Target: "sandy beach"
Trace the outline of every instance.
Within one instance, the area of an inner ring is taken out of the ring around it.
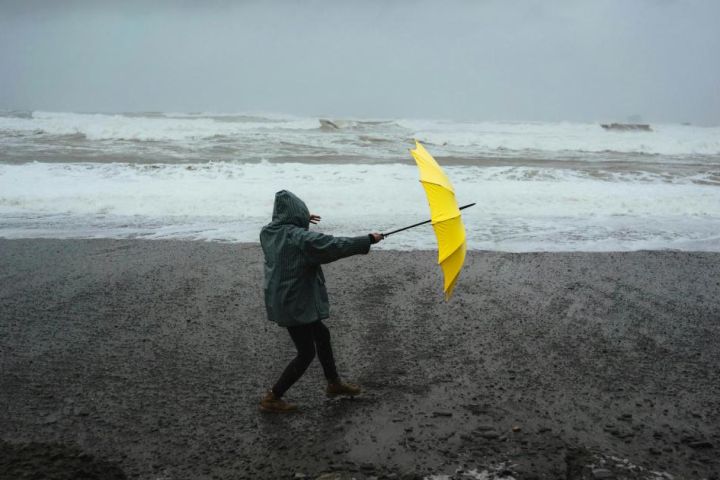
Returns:
[[[322,374],[317,361],[286,397],[301,406],[301,414],[271,417],[258,412],[257,402],[295,352],[286,332],[266,320],[262,296],[262,256],[258,245],[171,241],[111,240],[0,240],[0,479],[31,478],[30,471],[54,472],[55,478],[75,478],[80,470],[90,478],[188,479],[281,478],[415,478],[488,472],[488,478],[543,479],[643,478],[720,479],[720,254],[667,251],[616,253],[522,253],[471,252],[451,303],[442,302],[440,273],[433,252],[376,251],[325,266],[331,305],[330,327],[341,376],[361,384],[367,392],[354,399],[326,400]]]

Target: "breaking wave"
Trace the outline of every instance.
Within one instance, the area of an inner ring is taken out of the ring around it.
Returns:
[[[31,237],[75,238],[80,237],[201,239],[234,242],[256,242],[259,230],[271,217],[274,193],[281,189],[293,190],[324,218],[320,228],[329,234],[345,235],[388,230],[421,221],[428,216],[426,200],[414,166],[397,164],[226,163],[188,165],[99,163],[0,165],[0,236],[12,238]],[[589,251],[669,248],[720,251],[720,184],[699,184],[693,176],[668,178],[645,172],[609,172],[605,174],[562,169],[450,166],[445,169],[453,182],[459,203],[478,202],[463,214],[470,248],[510,251]],[[381,244],[384,249],[433,249],[436,242],[430,226],[402,233]]]
[[[241,151],[258,143],[270,148],[287,139],[300,146],[300,156],[307,146],[343,155],[350,154],[376,158],[390,158],[393,152],[404,151],[414,138],[434,147],[438,156],[475,157],[485,155],[505,155],[509,152],[526,156],[573,152],[606,152],[682,156],[705,155],[720,155],[720,128],[685,125],[652,125],[652,131],[608,131],[593,123],[491,122],[465,122],[418,120],[379,120],[325,118],[259,114],[169,113],[154,112],[117,114],[85,113],[35,112],[0,112],[0,155],[4,147],[33,146],[34,139],[46,149],[54,148],[48,137],[84,138],[88,143],[85,148],[102,148],[93,142],[100,142],[103,148],[113,141],[165,142],[168,149],[181,149],[183,154],[192,157],[194,149],[202,148],[219,140]],[[59,150],[67,147],[62,141],[54,147]],[[18,137],[24,137],[25,143],[18,145]]]

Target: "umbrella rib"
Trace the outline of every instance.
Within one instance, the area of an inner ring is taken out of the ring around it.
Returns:
[[[421,183],[435,185],[439,187],[443,188],[450,192],[454,195],[455,194],[454,189],[451,185],[449,189],[446,185],[444,185],[439,183],[421,179],[420,182]]]
[[[462,247],[465,242],[465,239],[456,246],[450,253],[444,256],[442,261],[438,261],[438,264],[441,265],[442,263],[443,262],[449,258]]]

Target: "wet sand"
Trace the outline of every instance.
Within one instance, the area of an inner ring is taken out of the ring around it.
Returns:
[[[355,399],[329,400],[324,397],[322,373],[317,361],[287,396],[303,410],[293,416],[266,416],[257,411],[257,401],[294,354],[287,332],[266,321],[261,291],[262,259],[259,246],[193,242],[82,240],[0,240],[0,478],[19,478],[33,470],[87,469],[89,478],[103,470],[112,478],[175,479],[246,478],[313,478],[332,471],[326,478],[408,478],[489,470],[489,478],[543,479],[572,478],[720,478],[720,254],[671,252],[596,253],[471,253],[453,300],[444,304],[440,291],[441,277],[432,252],[376,252],[325,266],[333,318],[329,319],[340,374],[363,385],[367,392]]]

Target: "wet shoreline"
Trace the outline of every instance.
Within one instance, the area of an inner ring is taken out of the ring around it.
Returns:
[[[434,253],[377,251],[325,267],[331,305],[330,327],[340,374],[365,386],[366,394],[351,400],[326,400],[317,362],[287,396],[302,407],[302,414],[288,417],[265,417],[256,410],[259,397],[294,354],[287,333],[266,321],[261,293],[262,259],[258,245],[168,241],[96,240],[0,240],[0,406],[0,440],[14,446],[40,442],[32,458],[41,469],[44,444],[73,447],[119,468],[130,478],[313,478],[330,471],[338,478],[408,478],[486,470],[495,478],[593,478],[604,471],[633,478],[656,478],[663,471],[677,478],[712,478],[720,468],[720,356],[717,346],[720,335],[720,254],[666,251],[615,253],[471,253],[454,299],[444,304]]]

